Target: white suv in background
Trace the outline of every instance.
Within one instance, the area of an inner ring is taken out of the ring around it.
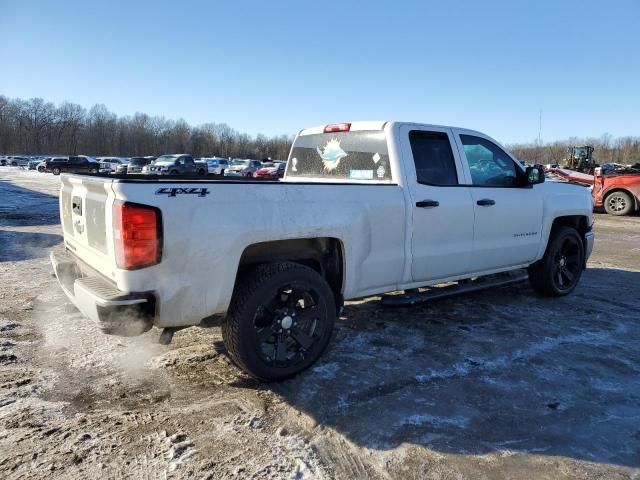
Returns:
[[[128,159],[117,157],[96,157],[96,159],[100,164],[100,173],[110,173],[115,172],[118,166],[123,164],[128,163]]]
[[[220,175],[224,175],[225,170],[229,168],[229,161],[224,158],[212,157],[214,158],[203,158],[202,160],[206,162],[208,166],[208,173]]]

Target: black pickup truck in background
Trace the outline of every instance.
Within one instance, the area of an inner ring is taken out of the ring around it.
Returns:
[[[85,156],[71,156],[67,159],[56,158],[47,161],[44,167],[47,171],[51,171],[54,175],[58,175],[61,173],[98,173],[100,165],[96,160],[91,157]]]

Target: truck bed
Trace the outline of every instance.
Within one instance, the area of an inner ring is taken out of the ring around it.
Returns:
[[[240,259],[248,246],[278,240],[317,238],[341,239],[351,264],[359,268],[348,268],[343,291],[346,297],[393,289],[402,276],[405,267],[406,211],[404,192],[398,184],[378,184],[260,180],[217,175],[195,176],[174,176],[91,174],[63,174],[61,178],[60,208],[66,247],[69,253],[92,268],[105,281],[124,294],[153,291],[161,301],[156,302],[155,324],[159,326],[193,325],[206,316],[227,311]],[[113,208],[117,201],[157,208],[161,213],[162,260],[158,264],[140,269],[124,270],[116,266]]]

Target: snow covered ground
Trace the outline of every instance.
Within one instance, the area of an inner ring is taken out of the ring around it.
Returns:
[[[157,345],[158,330],[130,339],[103,336],[71,307],[49,273],[48,251],[63,248],[57,208],[58,176],[0,166],[0,478],[434,478],[640,478],[640,217],[617,218],[597,215],[596,249],[578,290],[566,299],[546,299],[535,296],[525,284],[410,308],[382,309],[375,298],[348,303],[327,353],[315,367],[291,380],[277,384],[259,384],[240,373],[225,356],[219,328],[181,330],[170,347]]]

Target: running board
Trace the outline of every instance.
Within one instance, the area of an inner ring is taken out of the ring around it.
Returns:
[[[431,287],[422,292],[418,292],[415,288],[408,293],[400,295],[384,295],[380,302],[382,306],[389,307],[405,307],[424,303],[442,299],[462,294],[524,282],[528,279],[528,273],[524,270],[517,270],[513,272],[502,273],[478,278],[471,280],[459,282],[451,286],[435,288]]]

